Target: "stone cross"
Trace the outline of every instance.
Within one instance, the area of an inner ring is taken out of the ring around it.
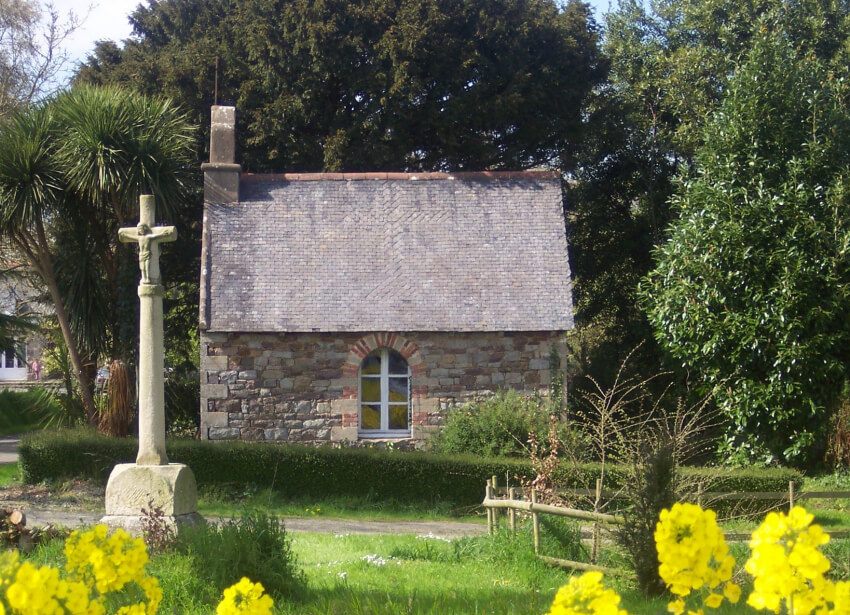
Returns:
[[[119,240],[123,243],[138,243],[141,280],[137,290],[140,300],[140,334],[139,357],[139,448],[136,463],[140,465],[168,465],[165,447],[164,377],[163,290],[159,267],[160,243],[176,241],[176,230],[173,226],[159,227],[155,225],[155,204],[153,195],[141,195],[140,200],[140,221],[137,227],[119,228]]]

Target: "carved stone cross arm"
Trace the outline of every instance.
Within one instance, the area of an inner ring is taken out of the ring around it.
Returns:
[[[174,242],[177,238],[176,228],[172,226],[160,227],[156,226],[152,227],[142,220],[136,228],[119,228],[119,240],[123,243],[139,243],[139,264],[142,275],[141,283],[157,285],[161,283],[159,264],[159,244],[165,242]],[[141,215],[143,220],[147,217],[144,210]]]

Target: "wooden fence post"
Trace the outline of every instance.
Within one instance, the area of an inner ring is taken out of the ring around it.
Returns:
[[[487,505],[486,511],[487,519],[488,534],[492,535],[494,533],[493,528],[493,521],[494,509]],[[490,481],[487,481],[485,485],[485,500],[489,500],[492,499],[492,485]]]
[[[509,527],[512,535],[515,535],[516,531],[516,511],[514,508],[510,508],[508,513],[509,517]],[[514,500],[516,496],[516,490],[514,487],[510,487],[508,492],[508,496],[510,500]]]
[[[789,511],[794,508],[795,504],[795,485],[793,480],[789,482]]]
[[[499,526],[499,519],[500,509],[493,509],[493,519],[494,531],[498,530]],[[497,484],[497,476],[493,475],[491,478],[492,492],[495,499],[498,482]]]
[[[591,561],[592,565],[597,563],[598,553],[600,538],[600,526],[598,521],[594,521],[592,539]],[[594,508],[593,512],[598,514],[602,492],[602,479],[598,478],[596,481]]]
[[[533,544],[535,554],[539,554],[539,516],[537,512],[535,512],[533,506],[532,509],[533,542]],[[531,499],[532,505],[537,503],[537,496],[536,489],[531,489]]]

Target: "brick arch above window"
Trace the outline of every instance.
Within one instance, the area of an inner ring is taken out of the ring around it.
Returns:
[[[382,348],[392,348],[401,354],[409,364],[411,371],[411,375],[415,377],[424,373],[425,366],[418,347],[414,342],[396,333],[384,332],[366,335],[351,345],[342,371],[345,376],[358,376],[361,363],[365,357],[373,351]]]
[[[380,348],[391,348],[403,356],[410,368],[410,374],[413,379],[413,397],[426,394],[423,386],[417,386],[416,377],[425,374],[425,363],[416,343],[397,333],[370,333],[369,335],[365,335],[348,347],[348,354],[342,367],[342,373],[344,377],[355,378],[360,375],[360,365],[369,353]],[[343,397],[357,399],[357,385],[343,388]]]

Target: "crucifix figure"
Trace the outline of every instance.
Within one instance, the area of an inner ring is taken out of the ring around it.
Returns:
[[[139,449],[137,459],[137,465],[167,465],[168,461],[165,450],[164,381],[164,343],[162,302],[164,293],[159,268],[160,243],[176,241],[176,231],[173,226],[159,227],[155,225],[155,205],[153,195],[142,195],[140,199],[140,221],[137,227],[119,228],[119,240],[123,243],[138,243],[141,280],[138,289],[140,300],[140,334],[139,357]]]
[[[139,246],[139,264],[142,276],[140,284],[160,284],[159,257],[159,242],[172,242],[176,240],[176,230],[174,226],[162,227],[152,227],[155,207],[153,197],[149,195],[142,195],[140,209],[140,223],[134,228],[119,228],[119,240],[123,243],[130,243],[137,242]],[[146,219],[150,220],[149,224]]]

